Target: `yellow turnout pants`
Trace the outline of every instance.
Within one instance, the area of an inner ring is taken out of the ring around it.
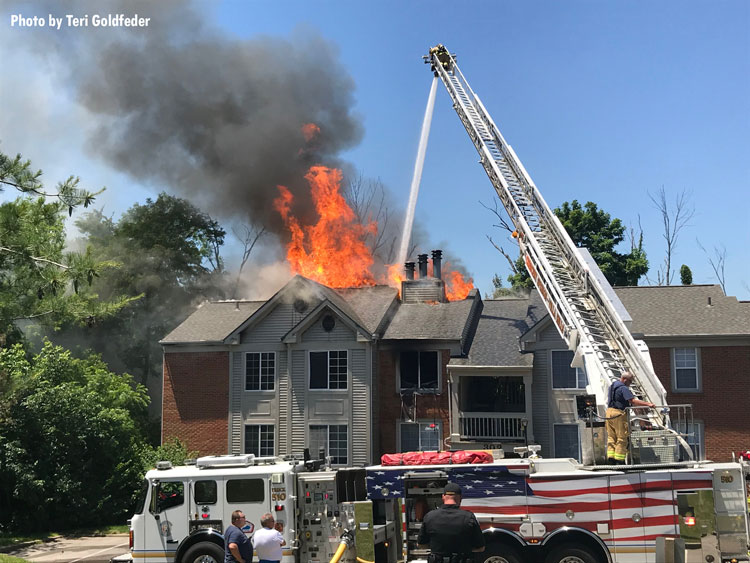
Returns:
[[[607,456],[608,460],[613,460],[624,463],[628,449],[629,430],[627,422],[627,417],[624,411],[614,408],[608,408],[606,412],[607,450]]]

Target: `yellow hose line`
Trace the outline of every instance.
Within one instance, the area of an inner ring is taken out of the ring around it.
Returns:
[[[347,546],[346,542],[342,541],[334,555],[330,561],[330,563],[338,563],[343,554],[347,548]]]
[[[357,557],[356,560],[360,563],[375,563],[374,561],[370,561],[363,559],[359,557]]]

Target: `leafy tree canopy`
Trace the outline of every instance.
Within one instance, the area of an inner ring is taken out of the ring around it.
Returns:
[[[12,530],[48,530],[122,521],[132,508],[132,501],[142,475],[144,458],[152,452],[145,442],[145,416],[148,399],[144,387],[135,384],[130,376],[113,374],[97,356],[77,359],[64,349],[46,342],[37,356],[29,357],[20,345],[0,350],[0,493],[0,527]]]
[[[41,171],[33,172],[28,161],[23,162],[19,156],[12,160],[0,152],[0,190],[9,186],[24,194],[15,200],[0,204],[0,347],[20,339],[19,322],[32,319],[42,324],[56,327],[66,322],[82,324],[91,324],[112,315],[131,300],[114,295],[107,301],[100,300],[94,291],[94,281],[103,271],[117,265],[109,260],[95,260],[89,250],[80,253],[65,251],[64,212],[71,213],[75,207],[90,205],[95,195],[77,188],[78,180],[71,178],[57,186],[57,192],[45,192],[41,182]]]
[[[588,201],[583,207],[576,199],[571,202],[565,202],[553,211],[560,220],[573,241],[578,246],[587,248],[604,275],[611,285],[637,285],[638,281],[648,270],[648,262],[642,243],[642,234],[637,242],[633,240],[629,253],[620,253],[615,248],[625,240],[625,228],[619,218],[612,219],[609,214],[598,208],[597,204]],[[513,288],[531,288],[533,284],[526,270],[523,261],[520,257],[516,263],[516,272],[507,278]]]

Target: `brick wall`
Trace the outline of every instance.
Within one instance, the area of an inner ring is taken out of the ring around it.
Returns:
[[[174,436],[185,442],[190,450],[197,450],[199,455],[228,454],[229,356],[229,352],[201,352],[199,353],[164,353],[163,369],[164,373],[164,383],[162,407],[162,443]]]
[[[650,354],[656,372],[668,392],[668,400],[669,404],[689,403],[693,405],[693,416],[704,423],[705,458],[715,461],[731,461],[731,453],[750,449],[750,364],[750,347],[732,346],[700,347],[702,393],[673,393],[671,378],[671,348],[650,348]]]
[[[381,454],[398,452],[398,423],[405,420],[402,410],[401,396],[397,391],[398,380],[397,361],[399,350],[380,350],[378,354],[378,386],[380,411],[375,418],[379,425],[379,444],[376,444],[376,457],[373,461],[378,464]],[[441,441],[447,437],[450,429],[448,416],[449,408],[449,401],[446,366],[450,359],[450,350],[441,350],[441,391],[439,395],[421,395],[416,397],[416,419],[425,422],[432,420],[441,423],[442,436]],[[411,413],[414,396],[404,395],[404,401],[409,407]]]

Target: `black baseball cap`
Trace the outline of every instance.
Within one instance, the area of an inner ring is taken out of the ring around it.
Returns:
[[[444,494],[462,495],[462,490],[461,488],[458,484],[450,482],[448,483],[447,483],[444,490]]]

